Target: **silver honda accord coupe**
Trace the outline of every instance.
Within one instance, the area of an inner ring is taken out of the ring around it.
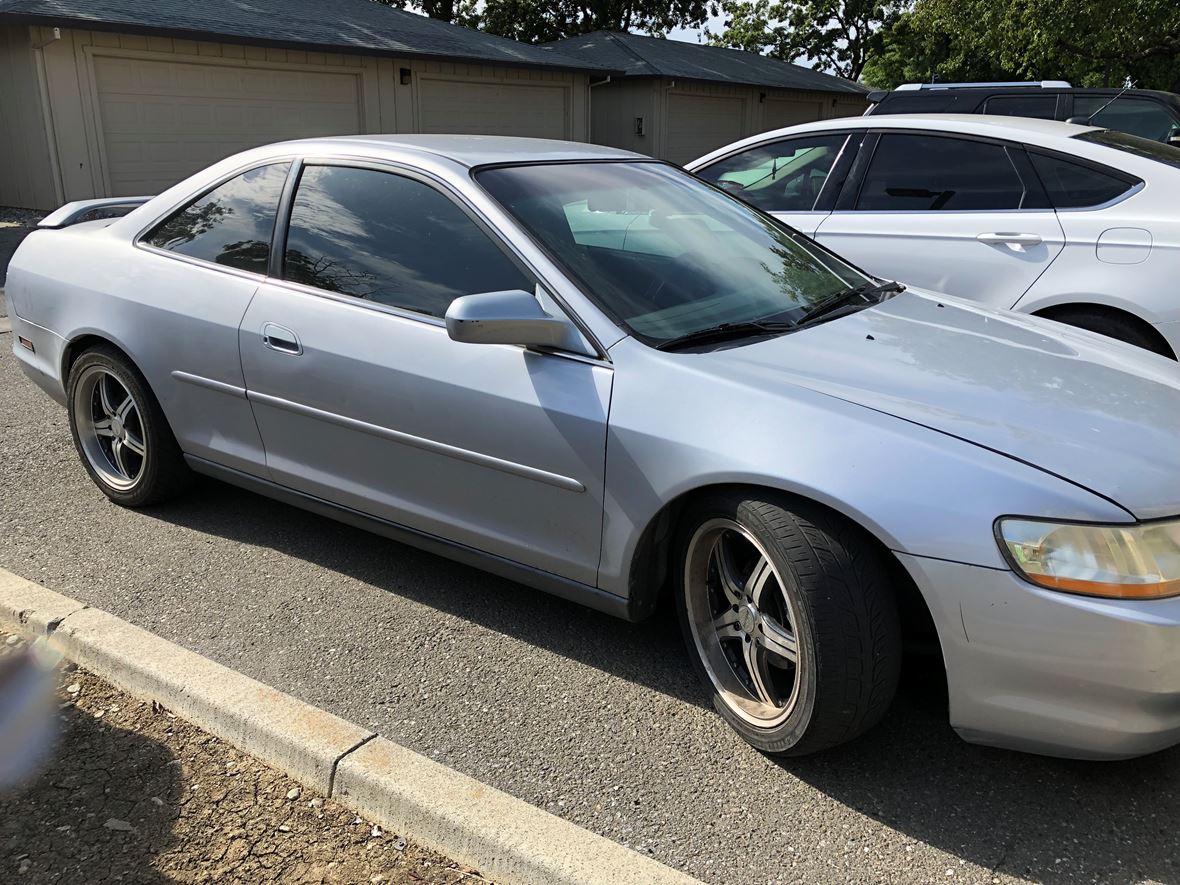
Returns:
[[[66,408],[77,451],[95,483],[117,505],[153,505],[181,492],[194,471],[438,552],[627,619],[647,617],[665,590],[674,602],[693,661],[721,716],[757,749],[799,755],[845,742],[871,727],[890,706],[907,640],[941,649],[952,725],[968,741],[1069,756],[1117,759],[1180,742],[1180,366],[1090,333],[876,280],[780,222],[669,165],[617,150],[573,143],[462,136],[374,136],[288,142],[239,153],[153,198],[71,204],[51,215],[20,247],[7,274],[15,353],[32,379]]]

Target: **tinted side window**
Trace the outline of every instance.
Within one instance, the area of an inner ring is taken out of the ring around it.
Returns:
[[[862,211],[1003,210],[1022,208],[1026,188],[1004,146],[977,141],[913,134],[887,134],[882,135],[865,176],[855,208]]]
[[[1088,166],[1057,157],[1030,152],[1032,163],[1048,194],[1051,202],[1055,208],[1080,208],[1096,206],[1114,199],[1132,188],[1135,184],[1123,178]]]
[[[1089,124],[1118,130],[1162,142],[1180,127],[1178,123],[1163,105],[1149,99],[1126,97],[1111,98],[1102,96],[1079,96],[1075,98],[1074,116],[1087,117],[1093,114]]]
[[[983,113],[988,114],[1047,119],[1055,119],[1056,113],[1057,99],[1056,95],[1007,95],[989,98],[983,108]]]
[[[410,178],[368,169],[328,166],[307,166],[302,173],[292,211],[285,255],[284,278],[295,282],[441,318],[454,298],[477,292],[533,288],[522,272],[460,208],[432,187]]]
[[[196,258],[256,273],[266,273],[276,214],[289,163],[279,163],[252,169],[222,184],[171,216],[144,238],[150,245]]]
[[[957,106],[956,95],[940,91],[936,92],[906,91],[889,93],[874,109],[874,113],[900,114],[907,113],[946,113],[965,109]]]
[[[726,158],[700,171],[698,175],[766,211],[810,211],[814,206],[824,183],[846,139],[847,134],[826,134],[792,139],[756,147]]]

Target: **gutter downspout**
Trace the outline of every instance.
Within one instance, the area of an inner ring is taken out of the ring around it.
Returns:
[[[588,84],[587,103],[587,139],[589,143],[596,143],[594,140],[592,107],[593,99],[593,95],[592,91],[595,87],[605,85],[612,82],[612,75],[608,75],[606,78],[597,82],[591,82]]]
[[[52,175],[56,201],[58,206],[65,203],[64,185],[63,181],[58,143],[52,112],[44,53],[45,48],[62,39],[60,27],[52,27],[52,38],[31,46],[34,56],[40,94],[41,106],[50,155]]]

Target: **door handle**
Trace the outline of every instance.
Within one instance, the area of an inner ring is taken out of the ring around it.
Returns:
[[[1039,234],[996,232],[994,233],[981,233],[976,238],[979,242],[989,245],[1033,246],[1040,245],[1044,240]]]
[[[267,322],[262,326],[261,335],[264,346],[279,352],[291,355],[302,355],[303,349],[296,333],[289,329],[274,323]]]

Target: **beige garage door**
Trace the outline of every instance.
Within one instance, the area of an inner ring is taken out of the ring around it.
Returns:
[[[854,100],[838,100],[832,113],[832,117],[860,116],[863,115],[868,106],[867,100],[852,99]]]
[[[764,119],[765,129],[770,130],[820,120],[823,115],[823,103],[817,100],[780,99],[769,98],[765,103],[765,115]]]
[[[740,98],[714,96],[672,95],[668,99],[667,110],[666,141],[663,158],[676,163],[685,163],[743,136],[745,101]]]
[[[213,162],[242,149],[283,139],[360,132],[360,76],[352,74],[97,56],[94,60],[101,132],[105,155],[111,195],[153,194]]]
[[[564,139],[569,137],[567,118],[567,88],[563,86],[528,85],[435,79],[422,77],[419,81],[419,107],[421,132],[429,133],[508,135]]]

